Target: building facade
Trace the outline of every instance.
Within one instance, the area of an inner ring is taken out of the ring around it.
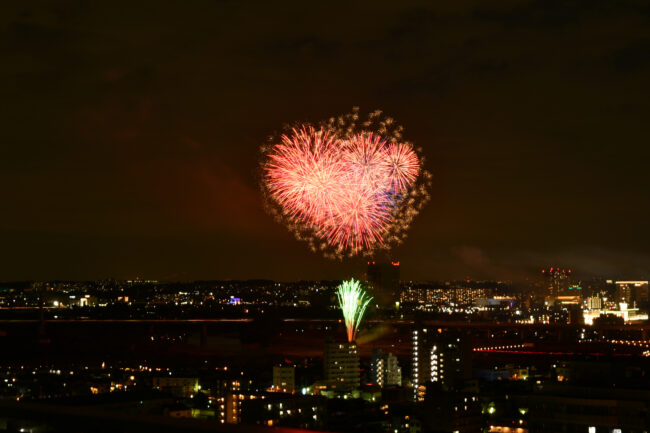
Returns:
[[[324,354],[324,378],[329,388],[339,391],[349,391],[359,387],[360,383],[359,356],[356,343],[352,342],[335,342],[330,340],[326,342]]]
[[[423,401],[427,384],[433,382],[439,385],[442,389],[453,390],[463,388],[465,381],[471,380],[471,343],[468,337],[460,333],[445,331],[441,329],[422,327],[417,326],[413,331],[412,338],[412,380],[416,401]]]
[[[274,391],[279,392],[293,393],[295,390],[295,367],[291,366],[273,366],[273,380],[272,387]]]
[[[400,386],[402,385],[402,378],[401,367],[399,366],[398,359],[391,353],[384,354],[380,349],[374,349],[371,361],[371,382],[381,387]]]
[[[185,377],[163,376],[161,377],[153,377],[153,388],[166,392],[168,392],[177,397],[190,397],[197,393],[200,389],[198,377]]]
[[[571,281],[571,276],[572,272],[571,269],[563,269],[556,267],[551,267],[548,269],[543,269],[542,272],[543,283],[547,296],[555,297],[567,294]]]
[[[400,269],[400,262],[393,261],[391,262],[381,262],[369,261],[367,267],[367,280],[373,289],[373,295],[376,303],[384,307],[390,306],[398,299],[399,295]]]
[[[625,303],[632,308],[639,308],[647,312],[649,301],[649,290],[648,281],[616,281],[616,301],[619,303]]]

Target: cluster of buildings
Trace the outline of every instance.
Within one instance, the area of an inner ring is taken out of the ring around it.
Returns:
[[[648,280],[608,280],[592,282],[584,282],[573,278],[571,270],[550,267],[542,271],[543,289],[546,293],[544,299],[546,308],[549,313],[547,321],[553,323],[567,323],[592,325],[599,322],[622,323],[630,323],[647,321],[650,308]]]
[[[441,284],[416,284],[410,283],[401,291],[399,304],[404,308],[410,307],[416,310],[431,312],[435,311],[448,312],[473,312],[482,300],[487,300],[494,297],[496,290],[492,288],[482,287],[479,285],[474,286],[461,283],[446,282]]]
[[[323,312],[322,322],[283,317],[276,322],[247,320],[246,332],[235,329],[240,323],[233,320],[228,331],[210,335],[204,327],[197,333],[164,328],[148,331],[151,344],[201,358],[200,367],[181,369],[172,366],[76,365],[68,368],[0,366],[0,399],[9,400],[83,401],[105,411],[118,406],[135,414],[200,419],[220,425],[236,424],[338,431],[356,430],[399,433],[454,432],[524,433],[556,431],[602,433],[650,431],[650,377],[646,373],[650,356],[650,339],[642,324],[647,323],[650,300],[648,280],[578,280],[570,269],[546,268],[530,286],[524,288],[501,282],[402,283],[399,262],[368,262],[365,280],[375,299],[373,326],[385,319],[396,333],[350,342],[344,340],[331,303],[336,282],[210,282],[169,284],[150,281],[28,284],[21,287],[0,287],[0,308],[43,307],[58,313],[118,307],[132,315],[167,308],[174,317],[181,311],[248,313],[248,309]],[[318,356],[288,359],[253,360],[242,353],[257,345],[277,345],[275,335],[284,332],[290,341],[316,340]],[[210,357],[241,357],[239,365],[215,365]],[[245,333],[267,337],[241,339]],[[284,322],[282,331],[272,327]],[[246,362],[256,364],[247,372]],[[0,431],[4,418],[0,411]]]
[[[416,323],[409,327],[410,338],[407,356],[376,348],[363,358],[358,343],[330,339],[325,342],[321,358],[309,361],[318,371],[305,377],[306,361],[277,363],[269,367],[268,377],[227,365],[215,366],[206,359],[203,366],[183,369],[146,365],[131,366],[102,364],[91,366],[78,365],[67,368],[14,366],[0,366],[0,398],[56,402],[83,402],[84,407],[110,411],[115,407],[140,415],[200,419],[218,424],[279,426],[332,431],[346,431],[374,426],[372,431],[397,431],[401,433],[439,432],[516,432],[577,431],[612,432],[614,427],[623,432],[642,431],[650,422],[650,383],[643,357],[558,357],[546,355],[533,343],[514,343],[527,339],[520,332],[510,336],[511,343],[498,343],[506,334],[496,335],[488,325],[467,330]],[[477,335],[494,344],[483,347],[476,346]],[[510,353],[507,361],[502,359],[504,353]]]
[[[209,308],[220,310],[231,307],[279,307],[298,308],[310,306],[313,298],[324,291],[333,291],[337,282],[321,281],[311,281],[282,283],[266,280],[189,282],[162,282],[151,280],[103,280],[84,282],[30,282],[0,283],[0,307],[29,307],[50,309],[80,307],[111,307],[125,305],[155,308],[160,307],[168,308],[175,307],[186,310]]]
[[[552,267],[542,270],[537,278],[521,284],[493,281],[405,282],[400,279],[400,262],[368,262],[364,280],[372,290],[374,308],[383,311],[384,317],[397,317],[406,319],[425,314],[451,315],[461,320],[493,320],[523,323],[560,323],[589,325],[603,321],[639,322],[647,320],[650,307],[648,281],[608,280],[597,278],[586,280],[577,279],[571,269]],[[284,283],[262,280],[240,281],[213,281],[186,283],[171,283],[137,280],[124,281],[104,280],[91,282],[9,283],[0,284],[0,309],[6,312],[13,308],[43,308],[47,319],[68,318],[75,315],[91,316],[103,308],[109,310],[109,314],[129,308],[130,317],[148,318],[213,314],[258,314],[280,309],[288,314],[336,313],[333,309],[337,281],[307,281]],[[77,308],[94,307],[81,312]]]

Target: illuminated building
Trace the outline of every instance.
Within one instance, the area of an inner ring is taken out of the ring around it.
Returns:
[[[381,349],[374,349],[371,361],[371,382],[380,386],[380,387],[401,386],[402,382],[401,367],[399,366],[397,358],[391,353],[382,354]]]
[[[419,327],[413,330],[412,341],[412,380],[417,401],[423,401],[426,390],[426,385],[430,382],[438,383],[443,389],[460,389],[467,380],[471,379],[471,344],[468,338],[458,333],[443,331],[442,329],[424,328]]]
[[[273,381],[272,386],[274,391],[279,392],[293,393],[295,390],[295,367],[291,366],[273,366]]]
[[[562,296],[551,297],[547,297],[546,301],[549,306],[548,315],[548,323],[565,324],[571,324],[575,325],[584,323],[583,312],[581,308],[582,304],[582,298],[578,295],[560,295]]]
[[[579,295],[567,295],[563,296],[556,296],[554,299],[555,303],[563,306],[574,305],[578,305],[581,303],[581,299]]]
[[[587,298],[586,302],[587,306],[586,304],[588,310],[600,310],[602,307],[602,302],[601,298],[597,296],[595,296]]]
[[[568,291],[570,284],[571,269],[566,270],[556,267],[551,267],[548,269],[543,269],[542,272],[543,280],[548,296],[554,297],[564,295]]]
[[[400,298],[400,304],[410,305],[418,309],[428,311],[438,311],[457,312],[470,310],[476,308],[485,309],[488,297],[493,302],[494,289],[483,287],[478,284],[472,284],[465,282],[446,282],[442,284],[410,284],[401,291]]]
[[[225,422],[229,424],[238,424],[241,420],[241,407],[240,400],[244,400],[243,399],[243,394],[240,399],[240,395],[234,393],[227,393],[225,399]]]
[[[233,424],[239,424],[242,420],[242,405],[244,401],[263,399],[266,397],[253,394],[246,394],[234,392],[226,393],[225,397],[218,398],[219,407],[218,408],[219,418],[222,423]]]
[[[643,321],[648,320],[648,313],[641,313],[638,308],[628,308],[628,304],[621,302],[618,310],[600,310],[602,309],[586,310],[583,312],[584,318],[584,323],[588,325],[593,325],[594,320],[602,315],[604,316],[611,315],[622,318],[627,323],[637,321]]]
[[[620,303],[624,302],[633,307],[638,307],[646,310],[648,309],[649,293],[648,281],[616,281],[616,301]]]
[[[201,389],[200,387],[198,378],[192,377],[184,377],[162,376],[162,377],[153,377],[153,387],[156,389],[167,392],[179,397],[191,397]]]
[[[319,429],[324,427],[327,413],[327,401],[325,397],[318,396],[272,393],[268,393],[256,399],[248,399],[242,402],[241,421],[245,424],[254,424],[270,426],[278,426],[311,429]]]
[[[359,358],[357,347],[355,342],[341,342],[327,341],[325,346],[324,357],[324,377],[325,381],[330,388],[343,391],[349,391],[359,387],[360,383]]]

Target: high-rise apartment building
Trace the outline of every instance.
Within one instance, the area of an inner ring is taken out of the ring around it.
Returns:
[[[273,366],[273,381],[272,385],[274,391],[279,392],[293,393],[295,390],[295,367],[291,366]]]
[[[460,333],[445,331],[441,329],[422,327],[417,327],[413,330],[412,339],[412,380],[415,392],[416,400],[423,401],[427,383],[432,382],[439,384],[443,389],[453,390],[462,388],[465,382],[471,378],[471,343],[468,337]]]
[[[326,342],[324,354],[324,375],[327,386],[333,389],[343,391],[348,391],[359,387],[360,383],[359,356],[356,343],[352,342],[335,342],[330,340]]]
[[[402,380],[401,368],[396,357],[391,353],[384,354],[381,349],[374,349],[371,361],[371,382],[380,386],[380,387],[401,386]]]
[[[373,289],[373,293],[376,303],[385,307],[391,306],[391,304],[399,299],[400,261],[383,262],[369,261],[367,267],[367,279]]]
[[[551,267],[548,269],[543,269],[542,272],[543,282],[547,295],[553,297],[561,296],[567,294],[571,281],[571,276],[572,272],[571,269],[564,269],[556,267]]]
[[[649,288],[648,281],[616,281],[616,301],[619,303],[627,303],[630,307],[639,308],[643,310],[647,310],[649,306]]]

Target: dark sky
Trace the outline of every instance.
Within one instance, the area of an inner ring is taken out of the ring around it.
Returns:
[[[155,278],[209,279],[266,277],[283,280],[337,278],[361,274],[361,260],[334,262],[311,252],[264,212],[256,181],[259,145],[285,122],[319,120],[360,106],[362,110],[382,109],[405,126],[406,136],[424,148],[426,166],[434,175],[430,203],[416,220],[406,242],[394,251],[405,279],[488,278],[520,278],[549,265],[567,266],[586,275],[635,278],[648,276],[650,269],[649,193],[650,183],[650,7],[646,1],[538,1],[358,2],[264,1],[6,2],[0,21],[0,119],[0,280],[34,279]]]

